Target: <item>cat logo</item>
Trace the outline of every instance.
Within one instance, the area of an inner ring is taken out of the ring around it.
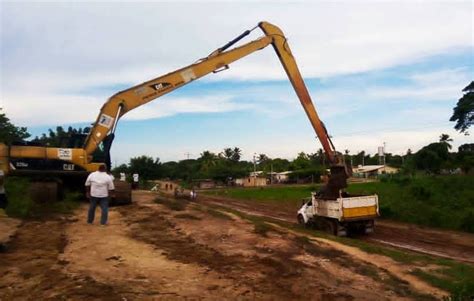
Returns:
[[[169,83],[167,82],[163,82],[161,83],[157,83],[150,86],[152,88],[157,91],[162,91],[172,87],[173,86]]]

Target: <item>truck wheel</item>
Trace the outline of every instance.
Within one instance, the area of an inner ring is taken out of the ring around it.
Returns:
[[[298,224],[299,224],[306,227],[306,224],[302,215],[301,214],[297,216]]]
[[[327,220],[328,223],[327,230],[331,235],[333,235],[337,236],[338,232],[337,222],[332,220]]]

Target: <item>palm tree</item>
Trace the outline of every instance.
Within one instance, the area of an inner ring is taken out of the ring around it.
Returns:
[[[346,161],[347,157],[347,156],[351,157],[349,156],[350,150],[347,149],[343,152],[345,153],[345,157],[344,157]]]
[[[207,170],[211,167],[217,164],[217,156],[213,153],[209,151],[205,150],[207,151],[203,151],[203,152],[198,160],[201,161],[201,166],[203,170]]]
[[[265,154],[260,154],[259,153],[258,158],[257,160],[259,164],[265,163],[266,162],[270,160],[270,158]]]
[[[442,134],[441,133],[439,142],[447,145],[448,149],[450,149],[453,147],[448,143],[453,141],[453,139],[447,134]]]
[[[317,152],[318,156],[320,159],[323,166],[325,166],[325,162],[326,156],[323,150],[321,149],[323,148],[319,148]]]
[[[224,158],[229,159],[227,160],[231,160],[233,153],[233,152],[232,148],[225,148],[223,151],[222,156],[223,154]]]
[[[242,152],[242,150],[240,148],[236,147],[234,147],[232,157],[231,156],[232,161],[236,162],[240,161],[241,156]]]

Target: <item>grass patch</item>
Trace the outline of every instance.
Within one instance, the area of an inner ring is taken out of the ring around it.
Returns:
[[[399,176],[391,178],[385,178],[382,182],[354,183],[349,185],[348,192],[354,194],[378,194],[380,210],[382,218],[388,218],[404,222],[434,227],[465,231],[474,233],[474,184],[474,175],[450,175],[448,176],[419,176],[412,178]],[[255,188],[236,188],[205,191],[206,194],[233,198],[252,203],[261,203],[278,205],[282,209],[300,208],[302,198],[311,197],[311,192],[319,190],[320,185],[298,185],[296,186],[279,186]]]
[[[272,230],[273,230],[273,227],[264,222],[254,222],[254,233],[258,234],[262,236],[267,237],[267,233]]]
[[[202,220],[202,219],[194,215],[186,213],[181,213],[183,214],[178,214],[174,216],[175,218],[184,219],[198,220]]]
[[[474,184],[474,176],[462,175],[451,175],[449,176],[421,176],[414,178],[406,178],[396,177],[392,179],[381,182],[364,183],[351,185],[348,189],[349,193],[364,194],[379,194],[380,209],[382,217],[420,225],[465,231],[474,233]]]
[[[203,193],[210,195],[220,196],[256,202],[294,205],[299,206],[301,203],[301,199],[306,198],[311,196],[311,192],[319,190],[320,185],[299,185],[297,186],[282,186],[270,187],[248,188],[237,188],[203,191]]]
[[[30,197],[28,193],[30,184],[27,178],[23,178],[11,177],[7,177],[5,183],[5,188],[7,193],[8,201],[8,205],[6,209],[6,212],[8,216],[20,218],[25,218],[29,216],[34,204]]]
[[[65,191],[64,200],[52,202],[36,203],[31,199],[29,194],[30,184],[29,180],[27,178],[19,177],[8,177],[6,180],[5,187],[7,192],[8,204],[6,211],[8,216],[19,218],[35,218],[42,217],[53,214],[69,214],[79,206],[82,198],[82,194],[78,192]]]
[[[453,262],[448,264],[448,265],[429,273],[420,269],[415,269],[412,274],[435,286],[445,290],[451,293],[451,300],[470,300],[474,299],[474,268],[471,266],[460,264]]]
[[[234,219],[228,215],[218,210],[211,209],[207,209],[207,213],[214,217],[218,218],[232,221]]]
[[[52,213],[69,214],[71,213],[80,206],[80,201],[81,201],[83,197],[82,193],[78,192],[73,192],[67,191],[64,196],[64,200],[55,202],[50,203],[52,204],[47,205],[47,210],[45,211],[48,211]]]
[[[161,197],[158,197],[155,199],[155,203],[161,204],[174,211],[182,211],[186,209],[188,202],[182,201],[183,200],[177,201]]]

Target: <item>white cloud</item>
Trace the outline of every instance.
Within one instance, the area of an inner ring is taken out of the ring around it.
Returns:
[[[20,124],[40,126],[66,124],[88,122],[93,122],[96,118],[100,108],[104,102],[104,98],[97,96],[88,96],[66,95],[53,97],[50,95],[25,95],[17,99],[15,98],[10,98],[11,101],[2,104],[8,116],[15,116],[15,120]],[[196,95],[196,97],[177,97],[167,96],[160,100],[140,107],[126,114],[122,119],[127,120],[141,120],[165,117],[183,113],[215,113],[250,109],[256,107],[251,104],[243,104],[236,102],[232,95],[226,95],[212,94],[210,95]]]
[[[213,113],[235,111],[249,109],[255,106],[248,104],[239,104],[232,101],[233,97],[229,95],[210,95],[203,97],[196,97],[192,98],[188,97],[171,97],[164,101],[160,101],[148,104],[145,106],[140,107],[124,116],[124,120],[137,120],[150,119],[171,116],[181,113]]]
[[[84,90],[113,83],[138,83],[186,65],[207,54],[263,19],[274,22],[284,30],[304,76],[316,77],[372,70],[410,62],[421,57],[457,48],[472,47],[472,6],[470,2],[441,3],[381,2],[326,2],[306,3],[206,3],[143,3],[139,5],[131,3],[2,3],[1,39],[2,81],[1,87],[3,98],[26,88],[34,91],[65,92],[71,89]],[[226,79],[283,79],[285,75],[271,47],[234,64],[232,70],[212,77]],[[261,35],[258,29],[251,37]],[[207,18],[195,18],[203,14]]]
[[[473,47],[472,2],[348,2],[300,2],[294,3],[274,2],[208,3],[105,3],[26,3],[0,2],[0,105],[15,122],[23,126],[50,125],[93,121],[109,93],[104,87],[134,85],[189,64],[204,56],[262,20],[267,20],[281,27],[287,36],[294,55],[305,78],[326,78],[380,69],[414,62],[424,57]],[[452,100],[472,77],[472,70],[460,68],[413,74],[408,77],[409,84],[397,86],[379,85],[344,86],[338,89],[333,88],[312,93],[317,107],[323,119],[350,114],[359,110],[369,103],[406,100],[428,103]],[[224,112],[249,109],[256,110],[277,118],[303,113],[291,88],[253,86],[237,91],[206,91],[197,95],[175,96],[171,95],[130,112],[125,118],[132,120],[155,118],[183,113]],[[272,49],[269,47],[233,64],[228,71],[207,77],[206,81],[286,79],[286,75]],[[340,144],[341,149],[364,141],[371,149],[384,140],[393,146],[398,138],[402,149],[423,139],[421,135],[440,135],[433,132],[408,131],[398,134],[354,135]],[[308,138],[295,136],[282,145],[266,141],[266,149],[258,150],[253,144],[243,149],[292,156],[299,150],[312,151],[314,146],[301,147]],[[421,119],[427,114],[433,116],[443,109],[436,108],[430,111],[410,107],[400,113],[408,119]],[[250,37],[255,38],[262,34],[258,29]],[[184,151],[199,153],[201,149]]]
[[[349,149],[352,155],[362,150],[372,154],[376,153],[378,146],[382,146],[385,141],[386,143],[386,151],[390,153],[399,154],[404,154],[409,149],[415,152],[427,144],[438,141],[441,133],[449,134],[454,140],[453,145],[455,151],[459,145],[472,142],[471,141],[470,137],[460,134],[453,129],[445,127],[435,126],[427,128],[422,126],[421,128],[415,129],[384,131],[378,131],[375,129],[369,134],[350,135],[342,136],[337,139],[336,146],[339,151]],[[353,146],[363,146],[358,148]]]

